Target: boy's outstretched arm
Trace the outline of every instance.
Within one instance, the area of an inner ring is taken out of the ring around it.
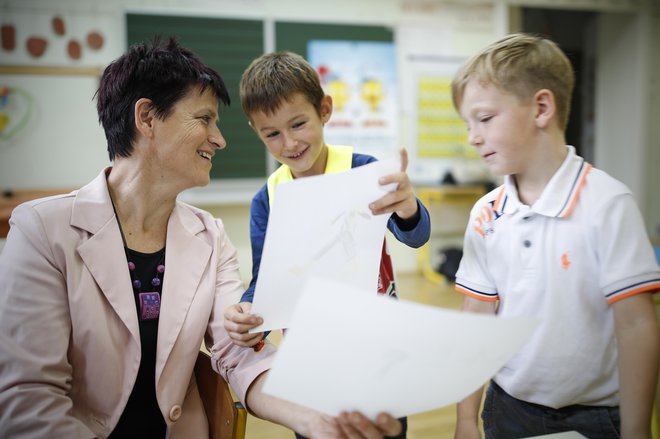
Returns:
[[[483,390],[482,386],[457,404],[457,414],[455,434],[454,435],[455,439],[481,439],[478,420]],[[487,314],[495,314],[497,307],[497,301],[485,301],[473,298],[465,295],[462,309],[463,311]]]
[[[227,307],[224,312],[224,327],[234,344],[245,347],[251,347],[257,344],[263,337],[263,332],[257,333],[248,333],[249,330],[263,323],[263,319],[257,315],[250,314],[252,302],[241,302]]]
[[[395,213],[400,218],[404,220],[408,220],[418,215],[418,206],[413,187],[406,172],[408,164],[408,157],[407,150],[403,148],[400,150],[401,162],[401,170],[397,172],[380,178],[379,183],[382,185],[393,183],[397,183],[397,189],[387,194],[370,204],[370,208],[373,214],[376,215],[387,213]]]
[[[651,438],[651,417],[654,397],[657,384],[660,359],[660,334],[654,307],[652,293],[641,293],[617,301],[612,305],[613,309],[617,342],[619,354],[618,361],[619,369],[621,433],[621,438]]]

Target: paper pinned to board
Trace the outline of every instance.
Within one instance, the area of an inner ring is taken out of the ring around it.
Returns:
[[[333,280],[311,277],[307,283],[264,386],[264,392],[335,416],[345,410],[358,410],[374,420],[379,412],[387,412],[396,417],[406,416],[458,402],[489,380],[530,337],[538,322],[524,319],[504,319],[500,317],[449,310],[384,297]]]
[[[373,215],[367,206],[395,188],[394,184],[382,186],[378,182],[380,177],[397,172],[400,168],[400,161],[393,159],[375,162],[343,172],[299,179],[277,186],[275,193],[275,201],[271,207],[260,267],[251,312],[264,318],[264,323],[250,332],[257,332],[288,327],[292,312],[301,294],[303,285],[310,275],[340,279],[345,282],[375,294],[377,289],[379,265],[384,236],[389,215]]]

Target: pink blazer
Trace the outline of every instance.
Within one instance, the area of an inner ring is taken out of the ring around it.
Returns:
[[[141,354],[137,315],[121,237],[108,192],[105,170],[89,184],[70,194],[36,200],[17,207],[12,214],[10,232],[0,258],[0,437],[57,437],[66,438],[105,437],[111,433],[124,408],[136,379]],[[194,378],[193,367],[203,338],[212,355],[213,367],[228,381],[242,401],[252,380],[270,367],[274,351],[270,345],[259,353],[232,345],[223,327],[223,308],[239,301],[244,288],[234,248],[225,233],[222,222],[204,211],[178,202],[168,221],[163,299],[158,332],[156,368],[156,389],[159,405],[168,427],[169,437],[208,438],[207,422]]]

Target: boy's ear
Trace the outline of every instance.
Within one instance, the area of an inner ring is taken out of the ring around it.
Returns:
[[[134,110],[134,117],[136,129],[143,135],[150,138],[152,132],[154,116],[153,111],[152,100],[145,98],[141,98],[135,103]]]
[[[324,95],[321,101],[320,112],[320,116],[323,123],[327,123],[330,118],[332,114],[333,109],[332,98],[330,95]]]
[[[534,98],[535,112],[535,119],[536,123],[539,128],[546,128],[555,117],[556,113],[556,107],[554,94],[549,89],[541,89],[535,93]]]

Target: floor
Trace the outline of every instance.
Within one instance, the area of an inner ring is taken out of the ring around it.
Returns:
[[[440,283],[428,280],[417,274],[397,275],[397,285],[401,299],[452,309],[459,309],[461,305],[462,295],[453,290],[452,286],[444,282]],[[410,416],[408,420],[409,424],[408,439],[428,439],[449,438],[453,437],[455,421],[455,405],[450,406]],[[253,416],[248,416],[246,435],[246,439],[293,439],[294,435],[291,431],[278,425],[257,418]],[[277,343],[279,338],[275,337],[272,342]]]

